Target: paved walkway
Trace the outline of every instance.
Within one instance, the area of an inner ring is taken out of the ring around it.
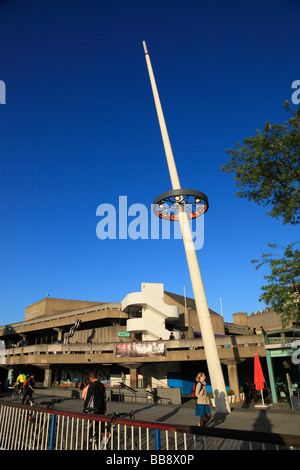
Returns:
[[[232,409],[231,413],[226,415],[216,413],[212,407],[212,413],[213,417],[208,426],[222,428],[255,431],[266,432],[270,433],[300,435],[300,412],[293,412],[285,407],[285,410],[273,406],[266,409],[251,407],[247,409],[235,406]],[[133,409],[137,419],[152,421],[157,421],[175,424],[197,425],[199,419],[195,415],[194,404],[190,404],[181,406],[171,405],[153,405],[109,402],[107,408],[108,413],[115,411],[125,412]]]
[[[233,404],[231,413],[226,415],[216,413],[213,407],[212,412],[213,417],[208,426],[213,427],[239,430],[256,431],[278,434],[287,434],[300,436],[300,410],[292,411],[289,405],[285,403],[273,405],[270,405],[267,409],[255,407],[252,403],[249,408],[244,408],[242,403],[238,404]],[[194,408],[194,401],[191,400],[183,405],[157,405],[145,403],[111,402],[107,402],[107,413],[118,412],[127,412],[134,411],[136,419],[151,421],[157,421],[174,424],[197,425],[198,419],[195,415]],[[63,402],[56,405],[56,409],[68,411],[82,411],[83,405],[83,399],[67,398]],[[53,396],[39,395],[37,390],[35,394],[35,399],[37,403],[53,398]],[[11,398],[2,396],[0,400],[11,400]]]

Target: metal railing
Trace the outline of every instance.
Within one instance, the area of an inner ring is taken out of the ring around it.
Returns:
[[[0,449],[5,450],[139,450],[193,451],[200,450],[285,449],[300,449],[300,437],[291,435],[274,434],[217,428],[202,428],[195,426],[178,425],[124,418],[117,415],[110,416],[88,415],[82,412],[71,413],[58,410],[52,410],[36,406],[18,405],[0,401]]]
[[[24,356],[37,355],[43,355],[47,354],[54,355],[59,353],[68,354],[88,354],[101,353],[110,354],[113,361],[115,358],[115,352],[116,342],[101,342],[97,343],[81,343],[59,344],[42,344],[23,346],[16,348],[7,348],[2,354],[4,360],[17,357],[22,364],[24,360]],[[216,338],[216,342],[217,348],[221,350],[242,347],[264,346],[264,339],[262,335],[252,336],[241,335],[243,336],[229,336]],[[204,348],[203,340],[198,338],[189,339],[165,341],[167,351],[191,351]],[[126,358],[136,361],[144,358],[135,357],[131,358]]]

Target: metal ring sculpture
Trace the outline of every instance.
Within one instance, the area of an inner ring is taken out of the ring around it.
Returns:
[[[159,217],[166,220],[176,221],[179,220],[179,210],[181,210],[183,204],[185,209],[188,219],[194,219],[204,214],[208,209],[209,205],[207,196],[203,193],[199,191],[188,189],[177,189],[175,190],[171,190],[162,194],[155,199],[153,203],[154,207],[153,208],[155,214]]]

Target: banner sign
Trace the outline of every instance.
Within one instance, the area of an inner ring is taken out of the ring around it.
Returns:
[[[164,342],[143,342],[137,343],[124,343],[116,344],[116,357],[145,357],[166,356],[166,348]]]

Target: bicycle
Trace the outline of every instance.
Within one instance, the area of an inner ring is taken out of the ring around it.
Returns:
[[[124,427],[123,435],[117,428],[119,426],[117,422],[117,418],[125,417],[129,417],[131,419],[135,418],[134,412],[132,411],[128,413],[113,413],[106,416],[109,418],[109,422],[105,426],[104,432],[102,437],[99,443],[99,433],[101,435],[101,427],[99,432],[99,422],[97,427],[96,422],[90,423],[88,431],[88,435],[92,434],[89,438],[88,447],[85,441],[84,448],[86,449],[90,447],[94,450],[120,450],[121,448],[125,450],[138,450],[138,445],[133,436],[134,430],[133,430],[131,438],[127,436],[127,434]],[[83,411],[86,413],[91,413],[96,414],[97,410],[93,408],[85,408]]]
[[[12,397],[13,399],[17,399],[19,396],[21,399],[22,394],[24,390],[23,388],[23,384],[19,382],[18,383],[14,385],[14,389],[12,393]]]
[[[49,414],[46,418],[42,412],[38,415],[36,410],[31,410],[28,415],[28,419],[30,423],[31,428],[29,428],[29,438],[28,449],[30,450],[43,448],[46,444],[47,437],[45,440],[46,430],[50,429],[49,428]],[[42,401],[37,403],[34,398],[28,398],[27,402],[30,406],[41,405],[46,405],[47,408],[55,408],[55,404],[65,401],[62,399],[53,399],[46,401]]]
[[[24,404],[32,406],[37,405],[46,405],[48,409],[49,408],[55,408],[55,404],[58,403],[62,402],[65,400],[63,399],[52,399],[48,401],[42,401],[38,403],[36,403],[35,398],[27,398],[26,403]]]
[[[117,422],[117,418],[127,417],[131,419],[135,418],[134,412],[132,411],[128,413],[113,413],[107,416],[111,419],[110,420],[107,426],[105,435],[104,435],[100,444],[100,450],[108,449],[117,450],[138,450],[138,444],[134,437],[134,427],[132,427],[131,432],[131,438],[127,433],[127,425],[124,425],[123,429],[117,429],[119,425]]]
[[[41,412],[39,417],[36,410],[31,410],[33,411],[29,411],[28,420],[30,424],[28,430],[29,439],[28,446],[28,450],[35,450],[39,449],[43,444],[45,432],[46,423],[44,417]],[[33,398],[27,400],[27,404],[31,406],[38,405]]]

